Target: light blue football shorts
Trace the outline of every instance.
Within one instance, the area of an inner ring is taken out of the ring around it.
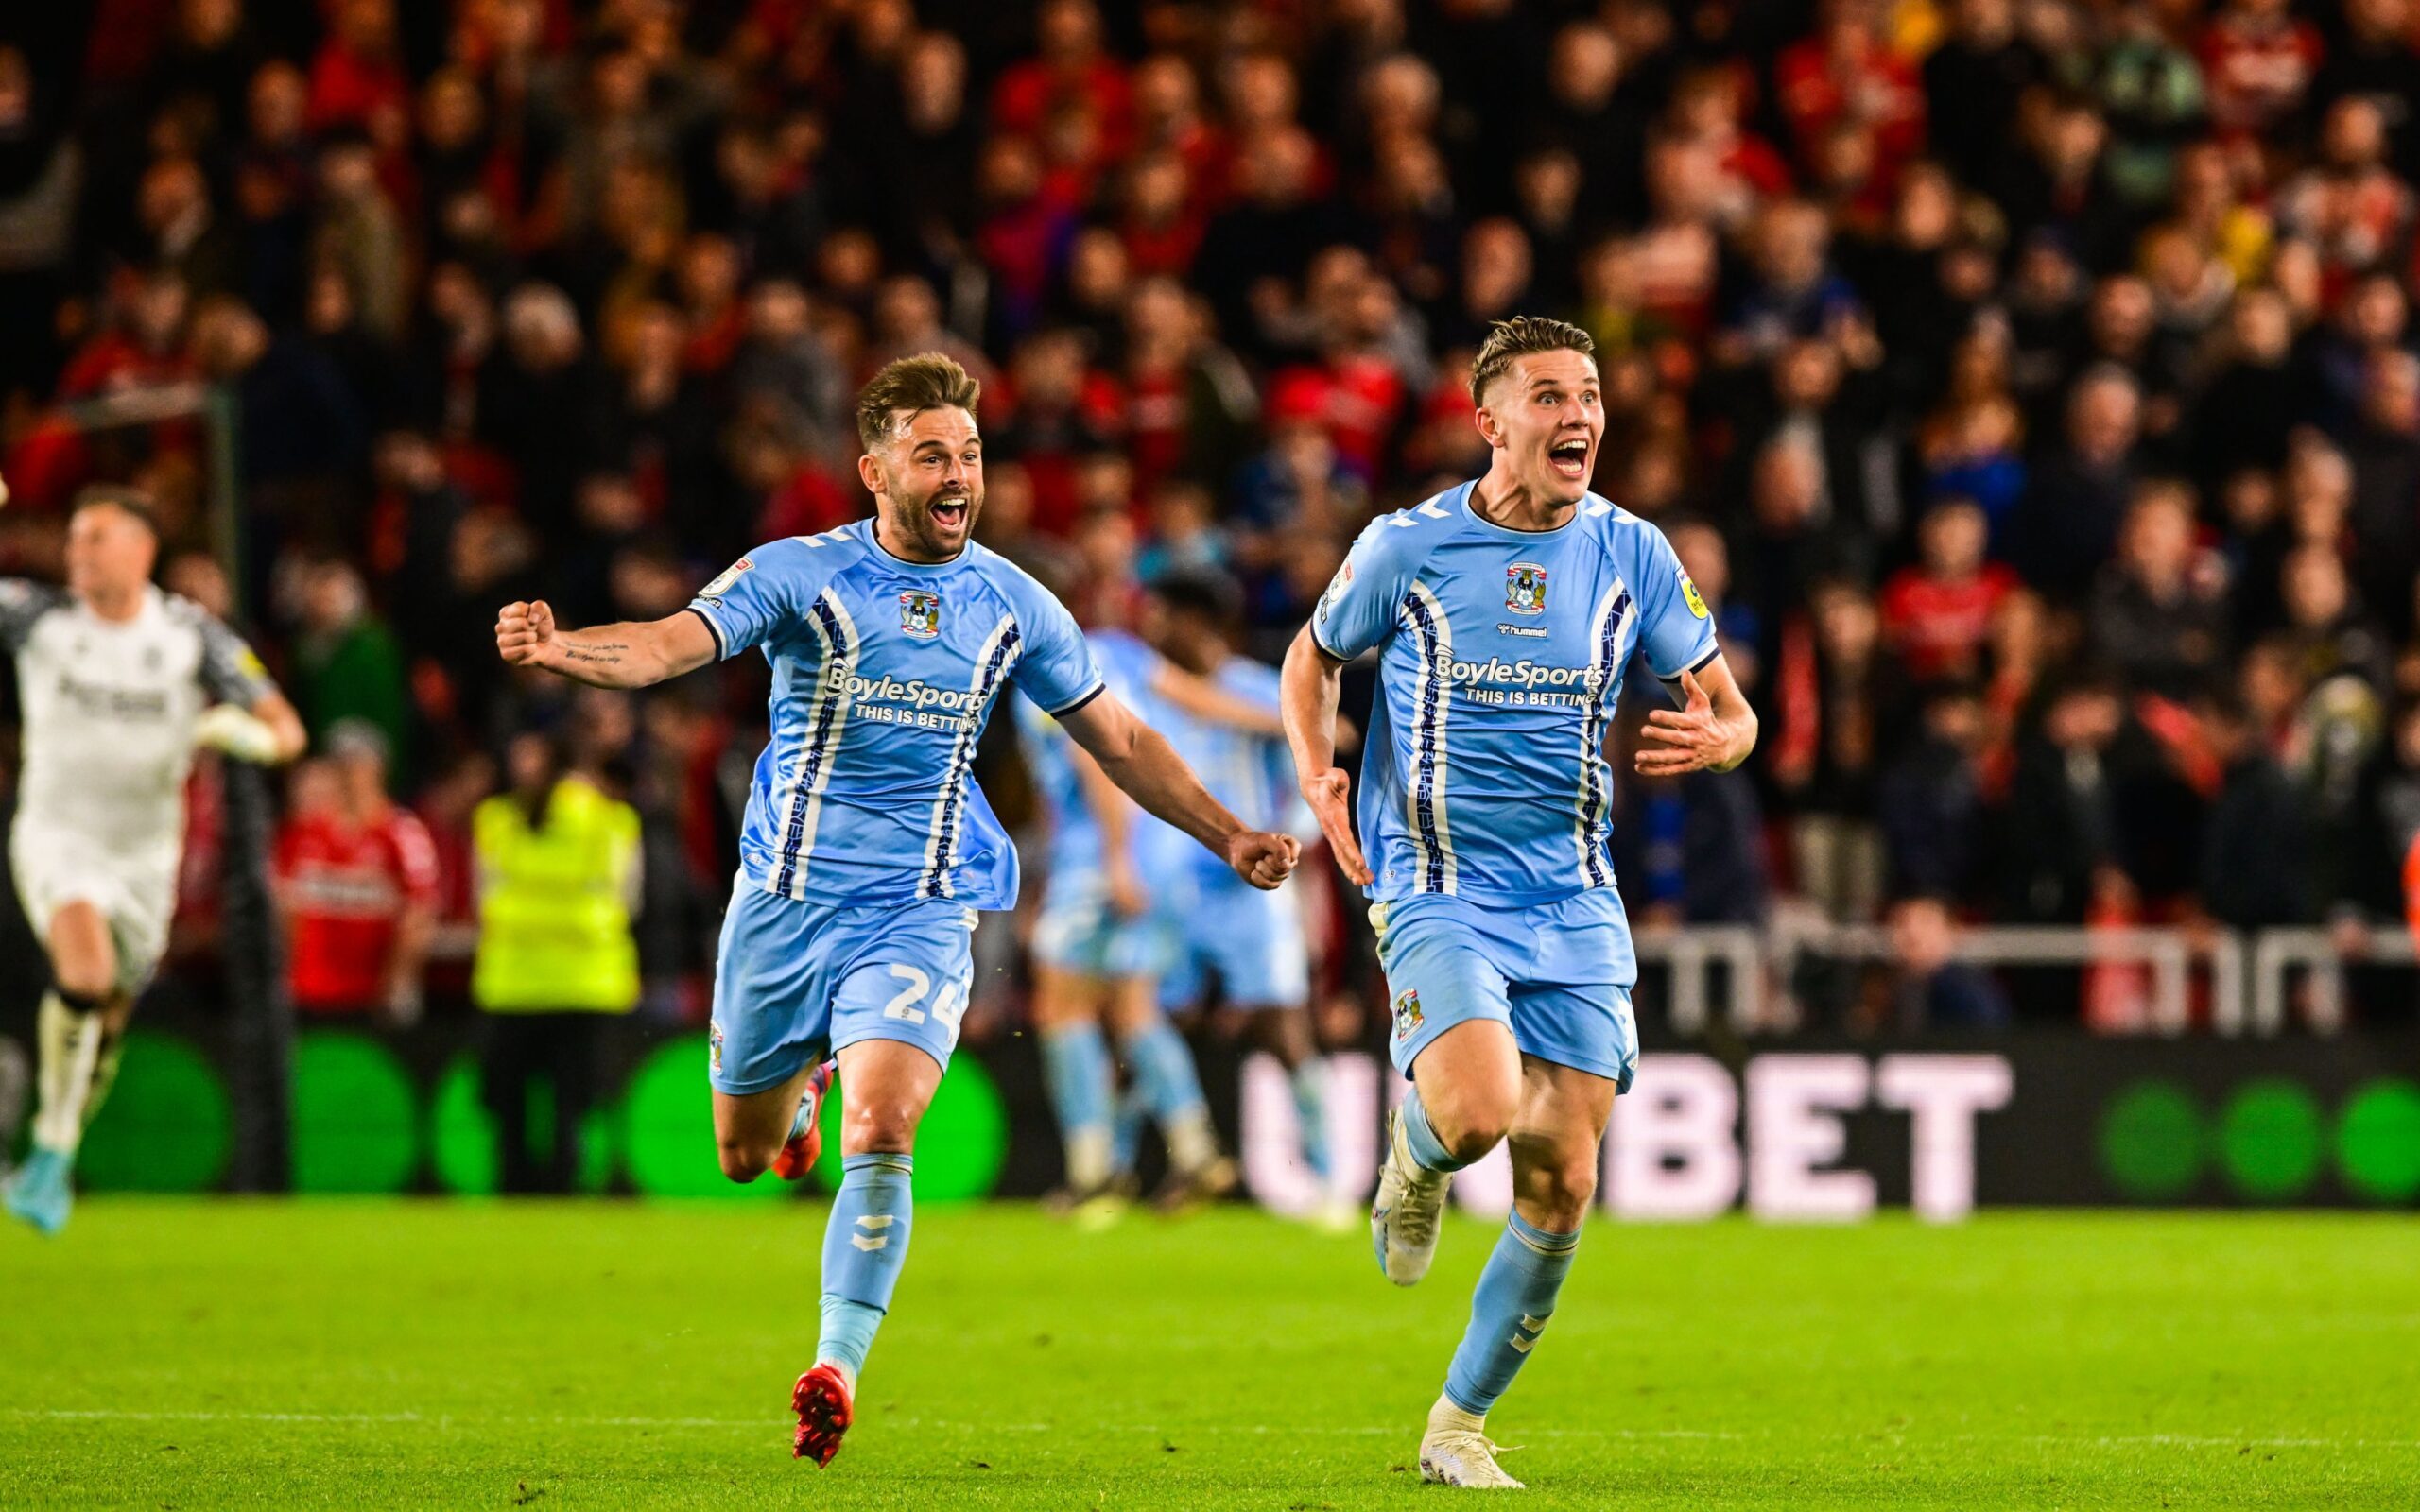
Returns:
[[[1407,1078],[1421,1052],[1447,1029],[1472,1019],[1490,1019],[1509,1025],[1521,1053],[1614,1080],[1627,1091],[1634,1072],[1639,1046],[1630,996],[1636,971],[1627,921],[1617,892],[1596,887],[1547,904],[1494,908],[1450,894],[1426,893],[1371,907],[1391,996],[1391,1058]]]
[[[1307,942],[1297,899],[1289,886],[1264,892],[1230,873],[1204,881],[1169,925],[1174,955],[1163,979],[1160,1000],[1167,1008],[1189,1006],[1201,998],[1215,973],[1225,1005],[1239,1008],[1295,1008],[1307,1005],[1310,986]]]
[[[1060,971],[1102,981],[1158,976],[1167,966],[1170,950],[1166,924],[1152,911],[1132,919],[1119,917],[1110,906],[1104,883],[1095,874],[1055,879],[1046,886],[1032,936],[1032,952],[1036,961]]]
[[[891,1040],[925,1049],[945,1071],[966,1006],[973,975],[971,943],[977,912],[947,898],[881,904],[840,904],[798,901],[765,891],[743,875],[737,879],[720,936],[710,1029],[712,1086],[721,1092],[742,1095],[781,1086],[804,1068],[863,1040]]]

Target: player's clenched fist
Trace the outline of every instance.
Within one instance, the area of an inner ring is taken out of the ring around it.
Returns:
[[[508,603],[501,610],[494,629],[500,657],[509,664],[520,666],[543,665],[555,634],[555,621],[549,606],[543,601]]]
[[[1256,888],[1272,891],[1291,874],[1299,860],[1299,843],[1290,836],[1250,830],[1237,833],[1227,844],[1227,861],[1237,874]]]

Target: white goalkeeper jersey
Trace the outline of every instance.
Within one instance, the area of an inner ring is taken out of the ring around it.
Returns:
[[[125,861],[173,866],[183,837],[183,785],[191,765],[197,718],[210,703],[223,701],[249,708],[273,689],[261,662],[236,634],[192,601],[148,588],[138,614],[125,622],[106,621],[61,589],[21,579],[0,579],[0,641],[16,658],[24,735],[16,823]]]

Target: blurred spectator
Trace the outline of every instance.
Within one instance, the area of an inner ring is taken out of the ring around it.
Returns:
[[[1955,348],[1947,369],[1948,391],[1919,434],[1918,448],[1925,468],[1924,493],[1928,500],[1967,499],[1982,510],[1996,555],[2005,556],[2015,534],[2014,518],[2029,485],[2029,470],[2023,455],[2024,424],[2021,409],[2008,387],[2009,338],[2004,325],[1979,324]]]
[[[349,561],[321,560],[302,565],[293,585],[297,631],[288,687],[317,748],[341,721],[357,720],[374,729],[389,752],[406,749],[408,701],[402,654],[387,626],[371,610],[361,575]]]
[[[1922,735],[1880,776],[1876,794],[1876,813],[1882,833],[1892,891],[1896,895],[1922,894],[1954,902],[1973,896],[1979,880],[1985,797],[1976,758],[1985,736],[1982,707],[1971,686],[1949,682],[1936,687],[1922,700]]]
[[[2194,499],[2186,485],[2156,480],[2140,487],[2123,524],[2117,558],[2102,569],[2090,613],[2096,653],[2118,669],[2133,688],[2177,701],[2187,701],[2210,685],[2221,665],[2228,620],[2219,566],[2197,546]]]
[[[639,818],[633,810],[565,768],[562,748],[546,734],[515,735],[507,752],[507,791],[479,803],[473,819],[480,930],[472,982],[473,1001],[489,1017],[481,1081],[484,1103],[494,1117],[501,1189],[512,1194],[569,1192],[579,1175],[582,1125],[597,1098],[599,1024],[608,1017],[631,1012],[641,994],[637,953],[631,923],[641,880]],[[532,1088],[543,1080],[551,1095],[534,1099]],[[532,1128],[542,1108],[548,1126]]]
[[[2078,381],[2067,407],[2065,441],[2041,469],[2015,526],[2014,554],[2030,583],[2054,601],[2072,603],[2081,598],[2100,563],[2110,556],[2140,467],[2137,449],[2141,421],[2141,388],[2135,379],[2116,366],[2101,366]]]
[[[2420,355],[2392,348],[2374,353],[2368,364],[2360,420],[2344,444],[2353,473],[2351,522],[2364,595],[2390,630],[2399,635],[2411,628],[2413,584],[2420,568]]]
[[[2223,783],[2205,821],[2197,883],[2204,908],[2214,920],[2233,929],[2249,930],[2311,922],[2316,915],[2309,889],[2308,843],[2302,805],[2285,774],[2260,739],[2247,704],[2231,689],[2208,696],[2201,709],[2204,735],[2224,771]]]
[[[2325,50],[2316,27],[2291,14],[2289,0],[2222,0],[2200,38],[2198,50],[2208,79],[2212,121],[2225,134],[2254,136],[2285,123],[2303,99]]]
[[[304,1014],[372,1016],[398,1025],[413,1022],[421,1011],[424,968],[436,922],[439,879],[436,852],[420,819],[389,799],[384,740],[371,725],[345,721],[329,731],[324,755],[305,762],[292,774],[288,813],[273,845],[272,867],[287,940],[289,996]]]
[[[1874,786],[1882,749],[1900,700],[1897,674],[1881,648],[1878,615],[1870,597],[1850,584],[1836,581],[1819,585],[1810,596],[1810,622],[1786,641],[1774,698],[1781,712],[1773,773],[1794,814],[1791,839],[1798,890],[1838,921],[1869,922],[1877,913],[1884,881],[1880,834],[1875,820]]]
[[[1984,509],[1970,500],[1951,496],[1927,511],[1917,527],[1919,560],[1896,573],[1885,586],[1878,603],[1883,633],[1912,677],[1921,680],[1947,677],[1971,678],[1979,672],[1980,653],[1992,618],[2006,596],[2018,588],[2014,573],[2001,563],[1985,560],[1987,526]]]
[[[1900,973],[1892,993],[1891,1019],[1893,1026],[1905,1032],[1996,1030],[2007,1027],[2014,1015],[2007,995],[1994,979],[1974,965],[1955,959],[1956,926],[1950,911],[1938,900],[1918,896],[1895,905],[1891,918],[1891,938]]]
[[[2086,673],[2056,690],[2044,709],[2038,731],[2022,744],[2007,812],[2011,819],[2004,844],[2003,915],[2015,922],[2081,923],[2097,897],[2126,885],[2121,868],[2116,748],[2124,727],[2124,712],[2116,686],[2103,676]]]
[[[1964,181],[1987,193],[2004,193],[2013,165],[2019,108],[2029,92],[2043,81],[2048,71],[2046,60],[2017,30],[2014,0],[1957,0],[1951,9],[1949,36],[1924,60],[1923,72],[1931,150]]]

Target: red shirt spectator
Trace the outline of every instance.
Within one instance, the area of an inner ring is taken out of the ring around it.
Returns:
[[[331,32],[312,62],[309,74],[308,123],[316,133],[345,126],[364,130],[384,150],[401,146],[409,120],[412,86],[402,63],[392,0],[340,0],[330,8]]]
[[[1980,507],[1965,500],[1951,500],[1936,507],[1920,524],[1920,561],[1899,571],[1885,584],[1878,605],[1884,636],[1905,662],[1910,674],[1919,679],[1974,674],[1996,610],[2019,581],[2007,565],[1982,560],[1987,526]]]
[[[419,973],[438,897],[438,859],[428,833],[414,815],[389,802],[384,794],[384,760],[372,736],[340,729],[330,744],[338,753],[296,774],[294,811],[275,838],[273,867],[289,933],[288,988],[298,1010],[328,1014],[385,1011],[407,1018],[417,1006]]]
[[[1892,179],[1897,166],[1923,148],[1925,129],[1925,98],[1916,70],[1889,47],[1855,4],[1835,0],[1818,32],[1782,50],[1774,68],[1777,101],[1791,129],[1802,162],[1814,165],[1826,131],[1844,119],[1860,122],[1871,129],[1880,178]]]
[[[1090,111],[1100,134],[1099,147],[1104,160],[1122,155],[1132,132],[1132,91],[1127,69],[1102,46],[1100,15],[1090,0],[1050,0],[1037,15],[1038,56],[1010,64],[1000,75],[994,95],[994,118],[1000,130],[1026,135],[1038,134],[1052,116],[1069,106]]]
[[[2197,48],[2205,77],[2213,122],[2223,131],[2239,134],[2257,133],[2282,121],[2298,108],[2320,63],[2324,48],[2317,29],[2289,13],[2287,0],[2237,0],[2206,26]]]

